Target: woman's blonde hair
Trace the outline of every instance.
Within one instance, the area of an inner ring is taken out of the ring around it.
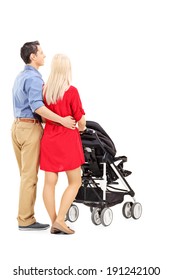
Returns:
[[[58,99],[63,98],[64,93],[69,87],[71,83],[71,77],[72,79],[71,70],[71,63],[69,59],[66,55],[62,54],[55,54],[52,60],[50,74],[46,83],[43,91],[43,95],[45,95],[47,103],[49,104],[53,103],[53,104],[57,102]]]

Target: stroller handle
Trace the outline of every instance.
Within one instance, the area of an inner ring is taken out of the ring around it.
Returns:
[[[80,131],[80,134],[82,134],[86,133],[91,135],[96,133],[97,132],[93,129],[87,128],[83,131]]]
[[[93,134],[97,133],[96,132],[94,129],[86,128],[87,129],[83,132],[85,132],[92,135]]]

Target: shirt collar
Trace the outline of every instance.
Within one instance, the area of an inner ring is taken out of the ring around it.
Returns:
[[[36,71],[36,72],[40,74],[38,75],[41,75],[39,71],[37,69],[30,65],[25,65],[24,70],[29,70]]]

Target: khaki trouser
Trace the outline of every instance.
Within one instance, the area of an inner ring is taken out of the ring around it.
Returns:
[[[20,186],[19,201],[18,216],[17,218],[19,226],[27,226],[32,224],[36,221],[34,215],[34,208],[36,196],[36,189],[38,178],[39,159],[40,149],[40,141],[43,133],[43,129],[40,123],[33,123],[14,121],[12,128],[12,141],[14,150],[18,164],[20,173]]]

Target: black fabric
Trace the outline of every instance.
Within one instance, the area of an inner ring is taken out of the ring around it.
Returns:
[[[123,163],[127,161],[127,157],[123,156],[117,157],[115,157],[116,153],[116,149],[114,144],[109,136],[105,131],[97,122],[92,121],[88,121],[86,122],[87,130],[81,136],[82,143],[86,162],[87,162],[87,166],[85,163],[82,167],[84,174],[89,174],[92,176],[101,177],[103,174],[103,165],[99,163],[101,163],[106,162],[107,166],[107,177],[108,183],[113,182],[111,181],[116,181],[118,177],[117,176],[110,166],[110,163],[115,163],[116,161],[120,161],[120,162],[117,166],[118,168],[125,177],[131,174],[131,172],[123,169]]]
[[[106,201],[103,200],[103,191],[99,188],[85,187],[81,187],[76,197],[76,201],[78,202],[80,201],[83,203],[88,205],[89,206],[96,206],[100,205],[101,207],[102,203],[104,206],[104,203],[109,207],[113,206],[122,202],[126,193],[122,192],[115,192],[107,191],[106,194]]]
[[[114,157],[116,154],[116,150],[115,146],[113,142],[109,136],[101,126],[97,123],[93,121],[86,121],[86,127],[89,129],[94,129],[97,134],[100,141],[103,146],[103,147],[109,154],[110,155]],[[81,138],[83,146],[92,146],[98,148],[100,148],[100,152],[103,154],[104,152],[95,134],[92,134],[86,131],[86,132],[81,135]]]
[[[76,197],[77,200],[81,200],[85,202],[87,201],[94,202],[100,201],[100,203],[103,199],[103,191],[99,188],[83,187],[81,187],[78,192],[77,196]]]

